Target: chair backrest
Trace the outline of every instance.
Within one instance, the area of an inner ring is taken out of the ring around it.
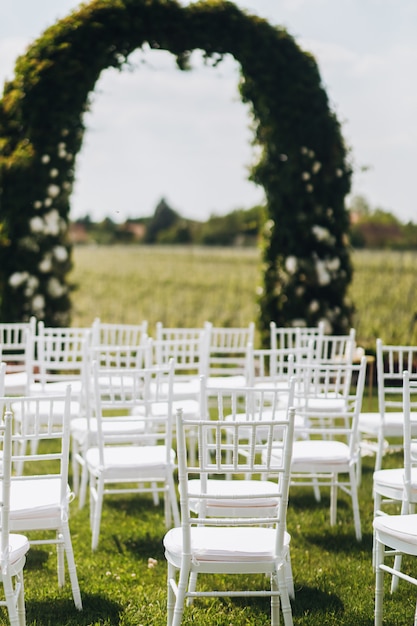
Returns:
[[[175,364],[175,381],[186,380],[198,377],[204,374],[206,369],[207,340],[205,332],[202,332],[179,335],[160,339],[150,339],[151,351],[151,361],[154,366],[159,367],[166,367],[172,359]]]
[[[253,386],[260,384],[268,383],[272,385],[283,383],[288,384],[289,378],[294,374],[294,368],[308,360],[312,360],[312,344],[300,347],[282,348],[268,349],[255,349],[249,345],[248,354],[248,363],[247,367],[248,377],[248,384]]]
[[[152,361],[151,348],[152,344],[149,338],[145,335],[143,335],[139,344],[126,345],[112,344],[92,344],[88,349],[88,357],[90,364],[97,360],[100,368],[109,368],[113,367],[117,368],[130,367],[136,368],[149,367]]]
[[[402,393],[403,379],[403,373],[406,369],[410,381],[417,381],[417,346],[405,345],[385,345],[382,340],[378,337],[376,344],[377,382],[379,411],[383,421],[386,410],[387,411],[403,412],[403,397]]]
[[[181,341],[197,340],[205,336],[206,332],[204,327],[165,327],[162,322],[156,322],[155,333],[155,339],[158,341],[174,340]]]
[[[36,333],[36,320],[33,316],[29,322],[0,323],[0,343],[2,351],[2,358],[7,364],[7,372],[10,373],[25,371],[31,360],[31,354],[32,346],[31,339]]]
[[[139,324],[109,323],[102,322],[100,318],[96,318],[92,325],[92,334],[91,339],[92,345],[113,346],[138,346],[143,342],[143,338],[147,335],[148,327],[148,322],[145,320]]]
[[[88,350],[91,340],[91,328],[74,328],[68,327],[64,328],[46,327],[39,321],[38,333],[36,339],[36,360],[38,371],[34,376],[34,380],[39,382],[43,385],[53,382],[64,382],[82,378],[88,359]]]
[[[254,346],[255,334],[255,325],[252,321],[247,327],[214,327],[210,322],[206,322],[205,326],[207,333],[207,346],[208,352],[206,376],[229,376],[242,375],[247,376],[247,356],[249,346]]]
[[[60,478],[60,501],[66,506],[68,499],[68,472],[70,437],[70,418],[71,388],[69,384],[65,392],[58,395],[36,395],[2,398],[7,410],[11,411],[13,415],[13,443],[12,464],[14,471],[12,481],[17,481],[23,478],[33,480],[41,478],[46,480]]]
[[[255,524],[276,525],[277,531],[275,547],[278,555],[282,550],[286,519],[294,423],[293,408],[273,411],[277,403],[268,398],[268,409],[263,412],[254,411],[254,406],[263,406],[256,399],[268,397],[263,391],[247,388],[241,392],[247,399],[242,401],[236,389],[218,389],[218,414],[210,419],[188,419],[183,416],[180,408],[177,413],[178,466],[182,523],[185,552],[190,544],[190,530],[192,525],[248,526]],[[234,507],[225,507],[220,517],[207,517],[206,512],[210,501],[226,498],[230,500],[230,494],[217,494],[207,488],[208,478],[238,479],[248,475],[253,479],[276,478],[276,490],[273,495],[277,502],[277,507],[265,506],[265,498],[271,499],[271,492],[265,494],[261,489],[244,495],[255,509],[254,516],[236,514]],[[197,461],[193,462],[187,447],[188,436],[197,431],[198,450]],[[189,479],[200,479],[201,489],[198,495],[189,493]],[[265,517],[260,517],[257,504],[262,505]],[[199,500],[199,505],[195,506],[196,496]]]
[[[0,475],[0,482],[1,486],[0,495],[0,538],[1,544],[0,565],[2,573],[7,573],[9,568],[9,562],[8,558],[9,552],[9,538],[10,501],[12,456],[12,412],[6,411],[0,423],[0,446],[1,452]]]
[[[292,327],[277,327],[275,322],[271,321],[270,324],[270,345],[271,349],[297,349],[302,347],[306,347],[311,339],[315,339],[321,335],[324,335],[325,326],[323,321],[316,326],[312,327],[304,327],[300,326]]]
[[[346,361],[350,363],[353,361],[354,354],[356,346],[356,331],[352,328],[348,334],[344,335],[318,335],[314,340],[314,358],[322,363],[329,362],[329,363],[341,361]]]
[[[174,364],[172,360],[167,366],[156,368],[114,368],[106,369],[100,368],[97,362],[93,362],[93,415],[97,420],[97,439],[100,457],[100,461],[104,466],[104,450],[107,445],[148,445],[165,444],[170,450],[172,442],[172,407]],[[126,435],[126,420],[132,420],[132,429],[128,439]],[[109,429],[103,429],[103,420],[111,420],[113,427]],[[123,426],[118,430],[117,421],[123,421]]]
[[[417,498],[413,494],[413,486],[412,475],[413,471],[417,471],[417,381],[410,379],[410,374],[406,369],[403,373],[403,411],[404,415],[403,430],[404,475],[404,480],[405,496],[408,503],[415,503]]]
[[[366,359],[364,355],[359,364],[346,361],[342,362],[320,363],[314,362],[306,363],[295,371],[296,380],[294,405],[296,409],[296,416],[303,420],[305,433],[311,437],[328,438],[335,438],[343,440],[350,445],[352,455],[359,454],[358,425],[359,415],[361,410],[366,372]]]

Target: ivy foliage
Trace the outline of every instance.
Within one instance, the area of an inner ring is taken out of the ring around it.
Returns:
[[[185,7],[174,0],[92,0],[46,30],[16,62],[14,79],[6,83],[0,108],[0,319],[10,321],[24,319],[32,314],[52,325],[66,325],[70,322],[71,301],[67,275],[71,267],[71,248],[68,238],[68,220],[76,157],[82,145],[84,130],[83,117],[101,72],[110,67],[123,68],[133,50],[146,47],[172,52],[180,69],[189,69],[191,52],[202,49],[209,63],[218,63],[228,53],[236,59],[241,70],[240,92],[253,117],[254,139],[261,153],[250,177],[265,189],[267,209],[263,243],[263,285],[259,292],[259,325],[266,338],[271,319],[279,325],[314,324],[325,318],[334,333],[344,332],[350,324],[352,309],[345,297],[352,273],[347,241],[348,219],[343,200],[350,188],[351,170],[339,123],[330,108],[314,58],[302,50],[284,28],[278,28],[224,0],[200,1]]]

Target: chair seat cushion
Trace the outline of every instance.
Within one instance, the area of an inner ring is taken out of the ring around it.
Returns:
[[[271,481],[259,480],[227,480],[209,479],[206,486],[207,494],[214,497],[206,500],[207,506],[219,508],[253,508],[257,509],[265,507],[270,507],[278,504],[277,484]],[[197,497],[201,492],[201,480],[197,479],[193,479],[188,482],[188,491],[190,499],[190,505],[194,511],[198,511],[200,507]],[[251,513],[255,518],[257,515],[256,510]],[[258,516],[262,515],[262,511],[260,511]]]
[[[373,485],[375,490],[381,492],[388,497],[399,499],[401,499],[404,491],[404,468],[396,468],[392,469],[384,469],[375,471],[373,475]],[[411,492],[414,497],[413,500],[417,501],[417,468],[414,468],[411,473]]]
[[[247,385],[247,378],[243,375],[221,375],[217,376],[209,376],[207,379],[207,388],[238,388]]]
[[[4,385],[5,395],[13,396],[14,395],[25,395],[27,391],[29,380],[27,373],[23,371],[19,372],[14,372],[6,373],[5,376]]]
[[[337,465],[344,466],[348,464],[350,459],[349,447],[344,442],[329,440],[298,440],[294,442],[293,449],[291,468],[296,471],[302,467],[307,472],[309,468],[316,470],[321,467],[325,469],[329,466],[333,467]]]
[[[9,533],[9,561],[11,565],[19,561],[28,551],[30,547],[30,543],[25,535],[14,533]]]
[[[160,471],[164,472],[169,464],[174,464],[176,456],[174,450],[170,450],[169,459],[165,445],[147,446],[125,445],[120,446],[115,445],[104,447],[104,462],[103,467],[100,461],[99,449],[96,447],[89,448],[86,453],[86,461],[90,471],[101,473],[106,473],[113,474],[118,471],[123,474],[148,470],[152,472]]]
[[[389,540],[390,536],[395,542],[398,541],[407,543],[417,548],[417,514],[413,514],[409,515],[386,515],[375,517],[373,525],[375,531],[381,533],[383,536],[383,540],[387,542],[386,545],[390,545]]]
[[[404,416],[402,411],[392,411],[384,413],[384,436],[402,436],[403,434]],[[375,435],[377,435],[381,426],[381,417],[379,412],[362,412],[359,417],[359,425],[358,427],[360,432]]]
[[[45,518],[54,517],[61,515],[62,509],[72,498],[72,493],[68,485],[65,502],[61,503],[61,479],[58,477],[50,479],[46,478],[26,479],[12,479],[11,487],[10,508],[10,520],[12,526],[14,521],[26,518]]]
[[[251,527],[192,527],[191,532],[191,550],[193,560],[204,561],[221,561],[248,562],[273,561],[275,557],[274,550],[276,535],[276,530],[271,528]],[[173,528],[165,535],[164,546],[166,551],[174,555],[180,555],[182,551],[182,528]],[[284,545],[288,548],[290,541],[290,535],[285,532]]]
[[[118,418],[113,416],[102,420],[102,430],[105,435],[117,434],[121,436],[117,439],[124,435],[128,438],[134,435],[143,434],[145,423],[135,418],[124,417]],[[95,445],[97,430],[97,422],[96,418],[90,418],[88,426],[87,418],[80,417],[71,420],[70,426],[72,437],[81,444],[85,443],[89,439],[91,445]]]

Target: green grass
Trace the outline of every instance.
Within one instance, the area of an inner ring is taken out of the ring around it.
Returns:
[[[69,582],[61,591],[57,588],[54,551],[42,547],[30,549],[25,573],[27,618],[28,625],[84,625],[163,626],[166,619],[166,565],[163,554],[162,539],[165,532],[162,506],[155,507],[148,497],[107,497],[104,507],[99,549],[91,552],[88,507],[79,512],[76,499],[72,504],[71,528],[84,609],[80,614],[73,606]],[[328,625],[369,626],[373,623],[374,577],[371,565],[372,535],[372,502],[371,491],[373,459],[365,458],[359,495],[362,520],[363,540],[359,544],[355,539],[350,503],[344,494],[339,497],[338,524],[331,529],[329,525],[329,499],[324,490],[322,501],[317,503],[309,489],[301,488],[292,490],[288,514],[288,529],[292,537],[292,560],[296,593],[293,609],[294,623],[299,626],[323,626]],[[260,626],[269,624],[269,601],[262,599],[226,599],[196,601],[193,607],[186,609],[183,625]],[[414,608],[415,593],[409,585],[401,582],[399,591],[391,598],[387,593],[385,604],[386,624],[411,624]],[[399,456],[387,458],[387,465],[392,466],[401,461]],[[157,564],[151,569],[148,565],[148,558],[157,559]],[[217,576],[216,583],[222,587],[225,580]],[[255,584],[261,584],[260,578],[255,577]],[[251,579],[247,576],[246,582],[250,587]],[[239,584],[233,578],[232,585]]]
[[[243,325],[257,317],[255,293],[260,274],[258,253],[254,250],[224,250],[138,247],[134,248],[76,248],[74,257],[75,265],[72,278],[77,287],[73,294],[74,308],[73,325],[88,325],[99,315],[104,320],[132,323],[148,319],[151,333],[157,320],[172,326],[198,326],[208,319],[219,325]],[[61,590],[57,588],[55,549],[42,547],[30,549],[25,573],[27,626],[152,626],[163,626],[166,622],[166,567],[161,540],[165,533],[162,506],[154,507],[149,498],[114,497],[105,499],[99,548],[92,554],[88,506],[79,512],[77,499],[71,505],[71,530],[84,608],[81,614],[74,608],[69,583]],[[296,593],[293,609],[295,626],[369,626],[373,625],[374,579],[371,563],[372,533],[372,458],[364,458],[363,478],[359,493],[363,536],[362,543],[356,543],[349,499],[344,495],[339,496],[338,525],[330,529],[328,493],[318,504],[309,489],[301,488],[292,491],[288,513],[288,528],[292,537],[292,560]],[[377,336],[389,341],[408,342],[411,316],[417,309],[416,254],[356,254],[354,258],[355,276],[350,295],[357,305],[356,324],[359,343],[373,347]],[[183,626],[263,626],[269,623],[269,603],[266,599],[227,599],[199,601],[185,612]],[[412,623],[415,603],[415,590],[405,583],[400,583],[400,590],[391,598],[387,592],[384,604],[385,624],[398,626]],[[365,393],[363,410],[376,409],[375,388],[373,399]],[[401,463],[401,456],[389,456],[386,463],[389,467]],[[156,567],[148,568],[149,557],[157,560]],[[219,577],[216,582],[221,586],[225,581]],[[8,624],[3,614],[0,624]]]
[[[70,276],[73,286],[73,326],[90,325],[96,315],[106,322],[136,323],[145,319],[149,322],[150,334],[153,334],[156,322],[160,321],[169,326],[199,326],[208,320],[219,326],[243,326],[258,318],[256,292],[261,283],[261,265],[259,251],[253,248],[248,249],[144,246],[126,247],[118,246],[104,247],[77,247],[74,251],[74,269]],[[354,276],[348,295],[355,307],[353,323],[357,333],[357,342],[371,352],[375,351],[376,338],[381,337],[385,343],[415,343],[417,339],[417,328],[414,323],[414,316],[417,311],[417,252],[376,252],[363,251],[353,253]]]

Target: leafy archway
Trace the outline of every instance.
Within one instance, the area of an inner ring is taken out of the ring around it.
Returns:
[[[251,172],[252,179],[264,188],[267,202],[263,242],[263,286],[259,289],[260,327],[266,334],[271,319],[279,325],[303,324],[312,325],[325,318],[333,332],[343,332],[349,327],[352,310],[345,297],[352,273],[347,240],[348,218],[343,201],[350,187],[351,170],[338,122],[329,105],[314,58],[301,50],[287,32],[240,10],[232,2],[207,0],[183,7],[174,0],[93,0],[46,30],[17,61],[14,79],[6,84],[0,107],[0,319],[10,321],[23,319],[32,314],[52,325],[69,324],[71,304],[67,275],[71,267],[71,248],[68,238],[68,219],[76,156],[81,148],[84,130],[83,115],[101,72],[108,67],[122,67],[131,52],[147,44],[152,48],[166,50],[175,55],[179,69],[187,69],[191,52],[200,48],[211,62],[219,62],[224,54],[231,54],[241,67],[240,93],[243,101],[249,104],[254,120],[254,140],[260,148],[260,159]]]

